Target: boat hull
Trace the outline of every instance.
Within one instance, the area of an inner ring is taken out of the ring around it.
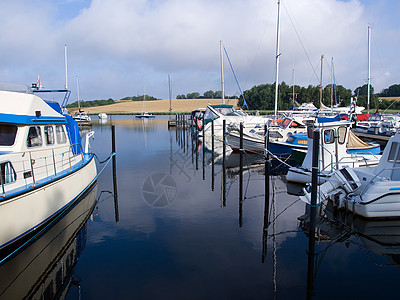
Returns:
[[[6,199],[0,202],[0,250],[14,243],[35,232],[52,220],[86,191],[95,180],[97,174],[95,162],[92,155],[83,165],[73,171],[68,173],[63,176],[49,181],[25,192]]]

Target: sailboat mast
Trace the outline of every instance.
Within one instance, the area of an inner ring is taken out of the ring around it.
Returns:
[[[295,107],[295,70],[293,65],[292,76],[292,89],[293,105],[293,110]]]
[[[223,63],[223,44],[221,39],[220,44],[220,55],[221,71],[221,82],[222,98],[222,104],[225,104],[224,94],[224,80]]]
[[[68,78],[67,63],[67,46],[65,43],[65,89],[68,89]]]
[[[278,0],[277,3],[278,7],[277,26],[277,31],[276,50],[276,70],[275,89],[275,103],[274,112],[275,118],[277,117],[278,103],[278,94],[279,88],[278,90],[279,84],[279,66],[280,46],[280,0]]]
[[[81,112],[80,105],[80,101],[79,86],[78,75],[76,75],[77,90],[78,104],[78,111]]]
[[[323,67],[323,59],[324,55],[321,55],[321,70],[320,85],[320,105],[324,104],[323,103],[322,100],[323,96],[322,83],[322,75],[323,71],[322,73]]]
[[[333,80],[334,82],[333,77],[334,77],[333,74],[333,56],[331,60],[332,64],[331,62],[332,67],[331,72],[331,108],[333,111],[333,84],[334,86]]]
[[[169,93],[169,113],[171,114],[172,110],[172,106],[171,93],[172,95],[171,86],[170,80],[170,76],[168,73],[168,77]]]
[[[371,63],[370,59],[371,41],[371,26],[368,26],[368,83],[367,100],[367,112],[369,115],[370,103],[370,90],[371,76],[370,71],[371,73],[370,63]]]

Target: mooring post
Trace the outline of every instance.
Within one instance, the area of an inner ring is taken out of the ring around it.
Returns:
[[[241,121],[240,126],[240,147],[239,151],[240,151],[239,155],[240,160],[239,181],[239,224],[241,228],[242,226],[242,216],[243,196],[243,151],[244,153],[243,146],[243,124]]]
[[[212,167],[211,174],[212,178],[211,183],[211,188],[213,192],[214,190],[214,173],[215,169],[214,164],[214,152],[215,148],[214,141],[214,120],[212,120],[211,123],[211,130],[212,148],[212,154],[211,163]]]
[[[116,169],[116,151],[115,132],[115,125],[112,125],[112,154],[113,154],[112,158],[112,162],[113,182],[114,201],[115,215],[115,221],[118,222],[119,220],[118,198],[117,186]]]
[[[268,126],[266,123],[264,126],[264,140],[265,154],[264,152],[265,158],[265,192],[264,215],[263,238],[262,264],[263,263],[264,263],[266,258],[267,252],[268,231],[269,223],[269,198],[270,194],[269,169],[270,164],[269,145],[269,135]]]
[[[318,191],[318,177],[319,169],[318,165],[319,157],[319,146],[320,134],[319,130],[313,130],[313,143],[312,164],[311,197],[310,213],[309,234],[308,260],[307,288],[307,299],[311,299],[314,289],[314,276],[315,254],[315,235],[316,215],[316,211]]]

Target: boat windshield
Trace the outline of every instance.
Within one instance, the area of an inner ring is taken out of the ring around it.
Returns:
[[[221,114],[225,116],[244,116],[244,113],[235,109],[232,107],[215,107],[214,109]]]
[[[288,118],[285,118],[285,119],[278,123],[278,126],[283,129],[287,128],[292,122],[292,119]]]
[[[14,144],[16,136],[17,131],[17,127],[16,125],[6,124],[0,124],[0,146],[11,146]]]

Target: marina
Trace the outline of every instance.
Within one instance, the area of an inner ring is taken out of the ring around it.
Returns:
[[[106,122],[93,121],[94,139],[90,139],[90,151],[96,154],[98,177],[95,185],[52,227],[9,257],[3,254],[0,270],[1,277],[8,279],[1,284],[0,298],[9,299],[16,295],[23,296],[45,295],[70,299],[116,298],[121,299],[139,298],[216,299],[224,298],[235,299],[338,299],[397,297],[396,281],[400,278],[398,266],[398,225],[395,220],[371,221],[360,218],[353,214],[332,214],[329,209],[317,209],[314,231],[310,231],[310,207],[300,200],[301,189],[286,183],[285,168],[275,161],[269,166],[266,178],[265,155],[242,152],[225,154],[221,151],[211,151],[225,147],[213,139],[204,148],[203,137],[196,135],[194,129],[178,122],[176,127],[168,127],[169,116],[159,116],[153,119],[137,119],[132,116],[109,115]],[[108,163],[115,150],[115,164]],[[86,134],[91,128],[81,128],[81,135]]]

